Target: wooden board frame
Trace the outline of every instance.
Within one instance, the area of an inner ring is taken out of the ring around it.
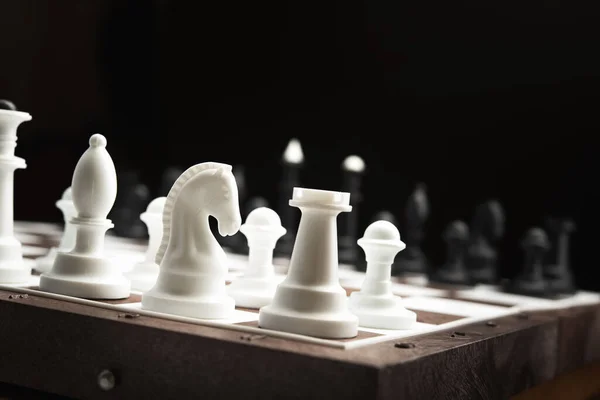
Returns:
[[[390,341],[352,350],[342,350],[259,335],[246,335],[233,331],[126,313],[36,296],[0,290],[0,381],[50,393],[79,398],[216,398],[348,398],[385,400],[394,398],[431,399],[450,397],[496,399],[506,398],[594,360],[600,359],[600,306],[582,306],[564,310],[536,312],[468,325],[457,331],[441,331],[412,338],[407,342]],[[116,379],[116,386],[110,391],[102,391],[97,382],[98,375],[104,370],[112,371]]]

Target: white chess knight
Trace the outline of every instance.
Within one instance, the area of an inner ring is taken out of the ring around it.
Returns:
[[[209,215],[217,220],[219,233],[223,236],[236,234],[240,228],[241,222],[237,185],[230,165],[212,162],[205,162],[190,167],[176,180],[168,195],[164,206],[163,219],[163,234],[160,246],[156,256],[156,262],[160,267],[156,284],[142,296],[142,308],[146,310],[195,318],[210,319],[222,319],[231,316],[235,307],[235,300],[226,293],[226,279],[228,271],[227,256],[211,232],[209,224]]]
[[[259,326],[263,328],[325,338],[338,339],[355,337],[358,333],[358,318],[348,311],[346,292],[339,283],[338,272],[337,215],[341,212],[348,212],[353,208],[349,205],[350,193],[300,188],[295,187],[289,205],[300,208],[302,213],[290,262],[288,274],[284,281],[278,285],[273,302],[259,310]]]
[[[56,255],[58,251],[67,252],[71,250],[75,245],[76,231],[70,220],[77,214],[72,198],[72,191],[70,187],[63,192],[61,199],[56,202],[56,206],[60,209],[63,215],[64,223],[64,228],[63,235],[59,244],[58,247],[52,247],[49,251],[47,255],[37,258],[35,269],[41,273],[50,271],[54,262]]]
[[[31,115],[25,112],[0,109],[0,228],[0,283],[26,283],[30,277],[31,269],[23,260],[21,243],[14,236],[13,202],[14,180],[14,173],[16,169],[22,169],[26,168],[25,160],[14,155],[17,141],[17,130],[20,124],[32,119]]]
[[[148,206],[146,211],[140,215],[141,220],[145,223],[148,229],[149,238],[148,247],[143,261],[136,263],[131,271],[125,275],[131,280],[132,289],[143,292],[153,288],[159,273],[159,267],[155,261],[156,255],[162,238],[163,230],[162,218],[166,197],[160,197],[153,200]]]
[[[75,245],[69,252],[58,251],[51,271],[42,274],[40,278],[40,290],[82,298],[101,299],[121,299],[129,296],[130,283],[123,275],[120,268],[104,252],[104,243],[106,231],[114,226],[112,222],[106,218],[114,203],[117,191],[117,178],[114,164],[106,148],[106,138],[99,134],[93,134],[88,142],[90,146],[78,161],[72,180],[72,199],[78,215],[70,220],[76,231]]]
[[[277,240],[285,234],[286,230],[281,224],[281,220],[276,212],[266,207],[261,207],[250,212],[244,225],[239,229],[247,237],[249,249],[248,266],[243,276],[233,281],[228,287],[228,292],[235,300],[237,306],[251,308],[259,308],[270,303],[274,295],[278,282],[274,272],[273,259],[273,253]]]
[[[417,320],[415,313],[403,307],[401,298],[392,294],[391,266],[397,253],[407,247],[401,240],[399,231],[393,224],[387,221],[376,221],[367,227],[363,237],[357,241],[358,245],[363,248],[366,256],[367,264],[366,274],[360,291],[351,293],[349,301],[350,311],[359,317],[359,325],[366,328],[385,329],[411,329]]]

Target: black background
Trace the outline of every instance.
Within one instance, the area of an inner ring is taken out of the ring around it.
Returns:
[[[502,245],[504,275],[512,275],[521,262],[518,242],[527,228],[539,224],[549,215],[574,217],[577,225],[572,257],[579,284],[588,289],[600,288],[596,280],[597,179],[595,174],[599,124],[600,59],[597,54],[599,13],[582,2],[550,0],[488,2],[396,1],[293,2],[284,0],[258,2],[100,1],[0,0],[0,96],[14,101],[20,109],[32,113],[33,120],[20,126],[17,154],[27,160],[28,168],[15,174],[15,218],[60,222],[61,216],[54,203],[70,182],[72,171],[92,132],[103,132],[118,170],[138,169],[154,191],[166,166],[186,166],[210,160],[245,166],[250,194],[265,196],[275,208],[281,155],[290,137],[300,138],[306,159],[302,184],[309,188],[340,189],[340,164],[348,154],[358,154],[365,160],[364,201],[360,207],[361,231],[379,209],[388,209],[401,216],[405,200],[417,181],[427,183],[432,212],[425,248],[434,261],[441,262],[444,256],[440,234],[447,223],[457,218],[469,221],[476,205],[490,198],[500,199],[507,213],[507,233]]]

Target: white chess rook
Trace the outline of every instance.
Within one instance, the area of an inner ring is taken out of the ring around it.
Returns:
[[[14,237],[14,173],[16,169],[22,169],[26,168],[25,160],[14,155],[17,142],[17,130],[20,124],[33,119],[29,113],[9,110],[0,110],[0,283],[24,283],[30,278],[31,269],[23,261],[21,243]]]
[[[112,262],[104,253],[104,242],[106,231],[113,227],[112,221],[106,218],[114,203],[117,191],[117,179],[114,164],[106,149],[106,138],[99,134],[95,134],[89,139],[90,146],[80,159],[75,169],[71,186],[73,202],[78,215],[70,220],[77,231],[74,248],[67,252],[58,252],[51,271],[42,274],[40,278],[40,290],[77,297],[95,299],[121,299],[129,296],[130,283],[122,274],[120,267]]]
[[[228,287],[228,292],[235,300],[237,306],[251,308],[259,308],[268,304],[272,301],[278,282],[275,277],[273,262],[273,253],[277,240],[285,234],[286,230],[281,224],[281,220],[275,211],[265,207],[261,207],[252,211],[248,216],[245,224],[241,226],[240,231],[247,237],[249,250],[248,266],[243,276],[233,281]]]
[[[366,229],[363,237],[356,242],[364,249],[367,262],[366,274],[360,291],[352,293],[350,297],[350,311],[359,317],[359,325],[362,327],[380,329],[410,329],[416,321],[416,314],[404,308],[400,297],[393,295],[391,279],[391,266],[397,253],[403,250],[407,246],[400,240],[400,235],[396,227],[388,221],[376,221]]]
[[[350,193],[346,193],[300,188],[294,188],[292,200],[288,204],[299,208],[302,213],[286,279],[277,287],[275,296],[271,304],[259,309],[259,326],[263,328],[325,338],[354,338],[358,332],[358,318],[348,311],[346,291],[340,285],[338,277],[337,215],[341,212],[349,212],[352,208],[349,204]]]
[[[70,187],[63,192],[61,199],[56,202],[56,206],[60,209],[63,215],[64,223],[64,232],[58,247],[52,247],[49,251],[47,255],[37,258],[35,268],[39,273],[47,272],[51,270],[58,251],[67,252],[73,249],[75,245],[76,230],[70,220],[75,217],[77,213],[72,200],[72,192]]]
[[[155,260],[157,252],[161,242],[163,226],[162,221],[163,211],[166,197],[160,197],[153,200],[148,206],[146,211],[140,215],[140,219],[145,223],[148,229],[149,237],[148,247],[143,261],[135,264],[132,270],[126,275],[131,281],[132,289],[144,292],[152,288],[156,282],[159,272],[159,267]]]
[[[222,319],[230,317],[235,308],[235,300],[226,293],[226,281],[228,270],[226,254],[212,234],[209,223],[209,215],[217,220],[219,233],[223,236],[238,233],[241,223],[237,185],[230,165],[211,162],[205,162],[190,167],[179,177],[168,194],[163,213],[163,237],[155,260],[160,267],[156,284],[142,296],[142,308],[146,310],[195,318],[212,319]]]

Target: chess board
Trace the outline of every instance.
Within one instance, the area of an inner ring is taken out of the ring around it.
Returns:
[[[291,373],[288,362],[300,368],[314,368],[326,378],[321,384],[329,384],[339,389],[340,380],[352,379],[356,371],[348,371],[348,365],[359,369],[357,384],[364,381],[371,395],[373,372],[376,387],[391,378],[380,375],[384,371],[407,365],[408,361],[417,362],[429,376],[419,382],[387,382],[404,393],[419,393],[434,390],[443,380],[431,368],[446,368],[456,362],[468,363],[468,353],[475,361],[487,352],[499,364],[508,363],[507,355],[501,354],[505,342],[525,353],[529,358],[516,354],[517,362],[537,370],[530,373],[530,381],[503,390],[519,391],[536,382],[546,380],[589,359],[600,356],[600,294],[584,292],[556,300],[534,298],[504,293],[497,287],[483,285],[472,288],[461,288],[430,285],[424,277],[394,278],[393,292],[403,298],[406,308],[417,312],[418,320],[414,329],[397,331],[360,328],[357,338],[341,340],[330,340],[258,328],[258,310],[238,308],[228,320],[201,320],[141,310],[141,293],[132,292],[129,298],[117,301],[88,300],[38,291],[39,276],[34,273],[25,285],[0,285],[0,297],[23,311],[37,309],[29,318],[39,318],[44,309],[60,313],[59,319],[89,327],[107,320],[116,324],[103,329],[122,331],[122,337],[117,332],[112,347],[136,338],[150,346],[153,352],[181,351],[176,342],[195,355],[194,343],[200,348],[211,347],[216,369],[225,368],[231,373],[234,369],[227,349],[232,341],[250,346],[236,349],[252,361],[281,368],[281,374]],[[24,256],[33,266],[36,258],[47,253],[49,248],[58,244],[62,233],[61,226],[34,222],[16,222],[15,234],[22,243]],[[144,256],[145,243],[108,235],[105,250],[113,255],[125,272]],[[341,265],[339,271],[340,282],[348,294],[359,289],[365,275],[350,266]],[[242,274],[246,266],[246,256],[230,254],[228,284]],[[36,382],[37,388],[63,394],[70,394],[68,387],[63,392],[48,382]],[[275,258],[276,271],[281,280],[285,276],[287,260]],[[94,397],[98,394],[96,385],[93,389],[80,388],[74,392],[77,396]],[[176,390],[193,390],[178,377],[160,378],[183,385]],[[560,342],[579,338],[580,350],[574,351],[574,345]],[[455,360],[440,358],[437,365],[433,360],[445,353],[454,354]],[[275,371],[263,371],[258,378],[269,380]],[[340,368],[339,372],[324,371],[326,365]],[[0,367],[0,380],[6,380],[6,368]],[[311,398],[310,385],[299,390]],[[170,360],[176,365],[186,361],[183,355],[181,360]],[[66,335],[78,343],[82,338],[74,339],[72,331]],[[238,356],[231,357],[243,365],[245,361]],[[425,390],[422,382],[430,382],[431,387]],[[188,362],[203,363],[193,356]],[[482,390],[472,383],[469,390]],[[275,388],[271,393],[275,395],[284,389]],[[503,377],[509,376],[511,371],[502,370]],[[480,349],[482,355],[472,354],[474,349]],[[121,368],[126,368],[127,362],[121,359]],[[394,398],[393,392],[380,398]],[[222,346],[220,356],[213,354]],[[209,344],[197,344],[204,338]],[[390,358],[390,353],[395,353],[397,360]],[[247,392],[248,388],[240,388],[240,393]],[[156,343],[166,338],[169,343]],[[469,349],[466,354],[456,349]],[[153,333],[142,327],[155,329]],[[260,348],[265,354],[255,353]]]

